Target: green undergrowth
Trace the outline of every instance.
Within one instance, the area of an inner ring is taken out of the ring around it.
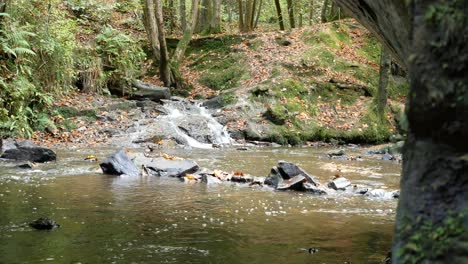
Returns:
[[[189,68],[194,70],[203,72],[202,76],[198,79],[199,83],[213,90],[224,90],[239,86],[239,82],[244,78],[248,78],[245,66],[241,64],[245,59],[245,55],[232,49],[232,46],[241,42],[245,38],[238,36],[227,35],[227,36],[214,37],[195,39],[191,41],[186,53],[186,54],[190,59]]]

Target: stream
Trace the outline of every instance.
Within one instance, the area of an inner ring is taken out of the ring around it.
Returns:
[[[83,161],[90,153],[102,160],[117,149],[95,149],[57,150],[58,159],[57,163],[43,164],[32,170],[17,169],[14,163],[0,162],[0,263],[234,263],[367,263],[379,263],[390,250],[397,199],[375,199],[359,195],[320,196],[290,191],[281,192],[265,187],[250,187],[246,185],[227,183],[219,185],[187,184],[173,178],[143,177],[119,177],[103,175],[97,163]],[[175,148],[161,149],[160,152],[195,160],[202,167],[227,171],[238,170],[256,176],[266,176],[279,159],[294,162],[323,182],[329,181],[338,167],[353,184],[361,184],[377,188],[398,189],[401,170],[401,164],[365,155],[363,161],[332,160],[324,158],[327,148],[250,148],[245,152],[233,148],[211,149],[191,149]],[[26,224],[42,216],[47,216],[57,221],[62,227],[52,231],[36,231]],[[350,155],[362,155],[365,149],[348,147],[344,150]],[[315,254],[309,254],[308,248],[319,249]]]

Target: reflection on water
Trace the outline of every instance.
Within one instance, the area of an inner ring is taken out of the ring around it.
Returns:
[[[201,184],[185,184],[175,179],[151,177],[110,177],[99,173],[96,163],[88,163],[81,161],[85,156],[92,153],[76,151],[72,152],[59,152],[59,163],[41,166],[34,171],[21,171],[10,165],[0,164],[0,263],[35,263],[39,262],[62,263],[287,263],[376,263],[385,256],[391,244],[396,200],[373,200],[359,196],[323,197],[291,192],[275,192],[268,189],[226,184],[218,186],[208,186]],[[241,152],[234,150],[172,150],[171,154],[194,159],[202,166],[214,169],[239,170],[258,176],[265,176],[278,160],[285,159],[296,163],[325,182],[333,176],[333,170],[339,167],[352,182],[393,189],[398,187],[400,168],[398,164],[374,159],[361,162],[329,160],[321,157],[326,150],[280,148]],[[51,232],[32,231],[26,223],[41,216],[49,216],[61,224],[61,228]],[[312,255],[301,249],[311,247],[319,248],[319,252]],[[95,154],[104,157],[113,150],[101,150]]]

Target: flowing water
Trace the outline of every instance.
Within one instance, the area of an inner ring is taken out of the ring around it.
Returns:
[[[58,162],[39,166],[33,170],[20,170],[10,163],[0,162],[0,263],[233,263],[346,263],[378,263],[390,248],[397,200],[382,200],[359,196],[344,195],[335,197],[319,196],[294,192],[278,192],[263,188],[232,184],[212,185],[184,183],[172,178],[144,177],[112,177],[101,174],[97,163],[88,163],[83,160],[89,153],[103,158],[116,149],[86,150],[58,150]],[[380,188],[397,189],[400,176],[400,164],[366,156],[363,161],[346,161],[330,160],[323,157],[328,149],[304,148],[261,148],[242,151],[227,149],[165,149],[161,152],[196,160],[202,167],[227,171],[238,170],[257,176],[266,176],[272,166],[282,159],[296,163],[323,182],[328,181],[338,167],[352,183]],[[37,231],[28,227],[27,223],[42,216],[50,216],[62,226],[54,231]],[[360,155],[363,149],[345,149],[350,154]],[[308,254],[307,248],[318,248],[318,253]]]

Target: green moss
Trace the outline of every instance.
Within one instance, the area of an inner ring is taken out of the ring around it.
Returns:
[[[220,104],[223,106],[225,106],[236,103],[236,102],[238,98],[231,92],[227,92],[229,93],[225,93],[221,95],[220,96]]]
[[[66,118],[78,116],[79,110],[73,107],[63,106],[59,106],[61,107],[57,107],[53,112],[54,117],[55,116],[60,115],[64,118]]]
[[[420,219],[405,219],[403,227],[400,236],[402,236],[404,241],[408,241],[400,249],[398,254],[401,259],[402,263],[414,264],[419,263],[428,263],[437,260],[447,259],[447,255],[453,247],[453,244],[466,230],[463,223],[466,216],[466,212],[464,213],[450,213],[444,220],[439,223],[434,223],[428,220],[424,221]]]
[[[224,69],[217,69],[214,67],[209,71],[202,76],[199,80],[200,83],[214,90],[222,90],[232,88],[238,86],[239,82],[242,78],[245,72],[243,68],[238,65],[233,65],[229,67]]]
[[[380,62],[381,46],[380,42],[375,38],[370,35],[366,38],[366,39],[363,46],[359,49],[357,51],[358,54],[368,59],[368,60],[377,64]]]

